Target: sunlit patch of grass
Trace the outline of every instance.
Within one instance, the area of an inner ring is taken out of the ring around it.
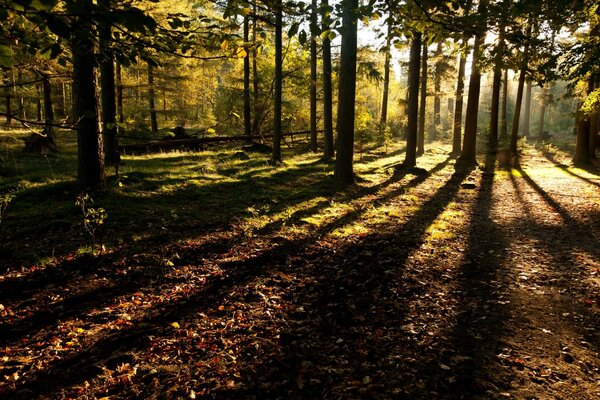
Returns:
[[[455,203],[450,203],[436,219],[425,231],[428,240],[434,242],[454,239],[456,236],[457,230],[465,216],[464,217],[464,212],[456,208],[457,207]]]
[[[347,224],[343,226],[332,231],[330,235],[333,237],[341,237],[339,238],[354,236],[360,236],[369,234],[371,231],[371,229],[360,222],[352,222],[354,223]]]

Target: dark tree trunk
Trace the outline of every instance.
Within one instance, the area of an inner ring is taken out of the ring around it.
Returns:
[[[116,106],[117,116],[119,124],[121,124],[124,122],[123,103],[123,87],[121,73],[122,67],[120,63],[117,63],[116,68]]]
[[[455,100],[453,134],[453,144],[452,155],[459,155],[461,151],[462,133],[463,104],[464,102],[464,83],[466,64],[466,55],[461,53],[458,66],[457,82]],[[466,49],[468,42],[467,38],[463,39],[463,44]]]
[[[500,127],[500,137],[504,140],[506,140],[508,136],[507,114],[508,90],[508,69],[504,69],[502,81],[502,95],[501,104]]]
[[[488,152],[491,154],[496,154],[498,147],[498,129],[500,100],[500,93],[502,77],[502,67],[504,48],[504,24],[502,21],[499,29],[498,42],[496,48],[496,53],[494,61],[491,107],[490,118],[490,127],[488,139]]]
[[[578,118],[577,125],[577,133],[575,154],[573,160],[573,164],[580,166],[585,166],[591,163],[590,154],[590,119],[582,116],[583,117]]]
[[[102,57],[100,63],[101,114],[102,118],[102,129],[106,164],[113,163],[118,159],[116,108],[115,79],[114,57],[110,48],[111,32],[111,26],[107,23],[100,26],[99,31],[100,47]],[[111,0],[101,0],[99,3],[107,14],[111,11]]]
[[[596,159],[596,152],[598,129],[598,113],[594,113],[590,118],[589,146],[589,153],[590,159]],[[590,93],[595,90],[599,86],[599,82],[598,75],[592,75],[589,82],[589,91]]]
[[[50,80],[47,74],[43,73],[39,73],[42,79],[43,96],[44,112],[45,119],[44,132],[47,138],[50,143],[54,144],[53,126],[54,124],[54,114],[52,98],[52,88]]]
[[[252,52],[252,67],[253,89],[253,113],[254,117],[253,119],[252,134],[257,136],[260,132],[260,127],[261,121],[259,105],[259,79],[257,65],[257,51],[255,45]],[[256,19],[257,7],[256,2],[254,2],[253,7],[253,13],[254,17],[253,19],[252,30],[253,42],[256,43],[257,41],[257,17]]]
[[[311,4],[310,25],[310,31],[311,35],[310,44],[310,132],[310,150],[314,152],[318,151],[317,144],[317,41],[318,29],[317,22],[318,24],[317,15],[317,0],[312,0]]]
[[[435,92],[434,97],[434,120],[433,129],[431,132],[431,139],[437,138],[437,131],[441,124],[441,92],[442,70],[442,65],[443,61],[442,57],[443,47],[443,42],[441,41],[437,43],[436,54],[437,60],[435,68],[434,89]]]
[[[12,123],[12,109],[11,105],[12,101],[12,85],[10,73],[9,71],[4,71],[4,81],[5,89],[4,87],[5,101],[5,113],[6,123],[9,127]]]
[[[271,163],[276,164],[282,162],[281,153],[282,121],[282,67],[282,6],[283,8],[282,0],[277,0],[276,6],[275,39],[275,65],[274,98],[273,131]]]
[[[510,141],[510,152],[513,157],[517,157],[517,145],[520,115],[523,97],[524,88],[529,55],[529,42],[527,41],[524,47],[523,56],[518,84],[517,95]],[[525,35],[529,38],[531,34],[532,28],[531,22],[528,22],[527,35]]]
[[[154,134],[158,133],[158,127],[156,111],[155,104],[155,99],[154,76],[154,69],[151,63],[148,63],[148,68],[147,72],[148,76],[148,101],[150,117],[151,127],[151,132]]]
[[[322,44],[322,57],[323,79],[323,105],[324,151],[324,159],[330,159],[334,157],[333,114],[332,110],[333,108],[332,95],[333,97],[332,76],[331,51],[331,46],[329,37],[324,37]],[[327,14],[328,4],[328,0],[322,0],[321,5],[323,11],[322,18],[322,30],[326,32],[329,28],[329,17]]]
[[[21,118],[21,119],[26,120],[27,118],[26,106],[25,99],[23,95],[23,90],[21,89],[18,93],[18,108],[19,108],[18,112]],[[23,73],[21,69],[19,69],[17,73],[17,81],[20,85],[23,81]],[[15,95],[17,95],[17,89],[15,86]],[[63,117],[64,115],[64,109],[63,111]]]
[[[407,135],[406,156],[403,165],[408,167],[412,167],[416,165],[417,142],[418,126],[419,80],[419,73],[421,49],[421,33],[417,32],[413,32],[413,37],[411,43],[409,60],[408,77],[407,124]]]
[[[244,46],[245,54],[243,62],[243,82],[244,90],[243,88],[244,128],[244,135],[248,137],[252,136],[251,104],[250,95],[250,53],[248,44],[249,42],[249,13],[244,16],[243,24]],[[248,141],[252,141],[249,138]]]
[[[479,65],[481,53],[481,46],[486,33],[485,31],[479,31],[475,36],[474,40],[472,62],[467,104],[465,123],[465,129],[463,141],[463,147],[458,161],[462,166],[469,167],[477,164],[476,155],[476,146],[479,100],[480,91],[481,69]],[[478,7],[478,11],[480,15],[485,15],[488,0],[481,0]]]
[[[355,106],[356,84],[357,44],[357,18],[358,0],[342,0],[342,38],[340,58],[338,111],[337,128],[338,132],[337,153],[335,164],[335,177],[337,182],[342,185],[348,185],[354,183],[353,163]]]
[[[526,85],[525,96],[524,108],[523,123],[523,137],[530,137],[530,128],[531,108],[532,88],[532,84],[529,80]]]
[[[43,119],[43,108],[42,104],[43,94],[43,89],[41,83],[36,85],[36,116],[36,121],[40,123]]]
[[[383,92],[381,109],[380,122],[380,131],[382,143],[386,142],[385,141],[385,130],[387,123],[387,115],[389,96],[390,71],[391,55],[392,24],[392,22],[388,20],[386,43],[385,52],[384,71]],[[390,20],[392,17],[392,13],[390,10]]]
[[[81,16],[78,23],[83,32],[74,33],[71,42],[73,58],[73,87],[72,91],[73,99],[73,118],[77,132],[78,142],[78,182],[80,186],[87,187],[104,186],[105,182],[103,148],[98,123],[98,102],[96,88],[96,79],[94,67],[94,45],[90,35],[92,25]],[[83,8],[91,10],[92,0],[85,0]]]
[[[61,116],[67,118],[73,114],[67,110],[67,86],[63,80],[61,83],[61,107],[64,111],[64,114]]]
[[[427,40],[423,40],[422,47],[421,72],[420,83],[421,88],[420,89],[419,116],[418,142],[417,155],[423,155],[425,151],[424,148],[426,113],[427,92],[428,58],[428,49]]]

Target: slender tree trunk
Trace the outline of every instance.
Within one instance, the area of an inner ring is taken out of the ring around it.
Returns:
[[[575,155],[573,159],[573,164],[580,166],[585,166],[591,163],[590,154],[590,140],[589,142],[590,134],[590,119],[582,116],[583,117],[578,118],[577,125],[577,133]]]
[[[155,104],[155,98],[154,75],[154,69],[152,64],[148,63],[148,68],[147,72],[148,80],[148,101],[150,116],[151,127],[151,131],[154,135],[158,133],[158,125]]]
[[[99,131],[98,116],[98,97],[97,99],[94,53],[94,45],[91,37],[85,34],[73,34],[71,44],[73,59],[73,87],[72,91],[73,99],[73,118],[77,132],[78,142],[78,182],[80,186],[87,187],[104,186],[105,182],[103,149],[102,138]],[[91,24],[85,19],[89,14],[92,4],[92,0],[84,0],[82,6],[87,12],[82,14],[77,24],[82,27],[90,27],[86,32],[91,32]]]
[[[282,6],[283,8],[282,0],[277,0],[276,4],[275,41],[275,66],[274,99],[273,129],[272,148],[272,153],[271,162],[275,164],[282,162],[281,155],[282,119],[281,113],[282,101]]]
[[[590,122],[589,151],[590,159],[596,159],[597,133],[598,135],[598,113],[594,113],[590,118]],[[592,75],[589,84],[590,88],[590,92],[598,88],[599,84],[598,79],[598,75]]]
[[[119,124],[121,124],[124,122],[123,99],[123,86],[121,72],[122,74],[122,68],[121,64],[117,62],[116,69],[116,108],[117,116]]]
[[[541,139],[545,139],[544,128],[545,130],[545,117],[547,104],[549,93],[548,89],[546,85],[544,85],[542,94],[542,98],[540,112],[540,116],[538,134],[538,138]]]
[[[523,137],[530,137],[530,128],[531,108],[532,88],[532,84],[529,80],[526,84],[525,95],[524,113],[523,118]]]
[[[452,154],[456,156],[460,154],[461,150],[462,134],[462,121],[463,115],[464,93],[464,83],[466,64],[466,54],[461,53],[459,60],[457,82],[455,100],[453,134],[453,145]],[[468,46],[466,37],[463,41],[464,47]]]
[[[6,123],[9,127],[12,123],[12,109],[11,105],[12,101],[12,85],[10,73],[9,71],[4,71],[4,83],[5,87],[4,89],[5,99],[5,103]]]
[[[496,154],[498,147],[498,129],[500,100],[500,94],[502,75],[502,67],[504,48],[504,33],[505,29],[502,21],[499,28],[498,42],[496,48],[496,53],[494,61],[491,107],[490,118],[490,127],[488,139],[488,152],[491,154]]]
[[[356,84],[357,46],[357,22],[358,0],[342,0],[342,39],[340,56],[338,112],[337,127],[338,132],[337,153],[335,164],[335,177],[337,182],[342,185],[348,185],[354,183],[353,163],[355,106]]]
[[[526,42],[524,47],[523,56],[520,72],[517,93],[511,136],[510,145],[510,152],[513,157],[518,157],[518,152],[517,146],[519,123],[525,83],[526,73],[529,60],[529,42]],[[529,39],[532,29],[532,24],[529,20],[526,35]]]
[[[383,92],[381,109],[380,122],[380,132],[382,143],[386,142],[385,141],[385,130],[387,123],[387,116],[389,92],[390,76],[391,51],[392,27],[392,22],[388,20],[386,43],[385,52],[384,71]],[[390,10],[390,18],[392,18],[392,14]]]
[[[310,44],[310,150],[314,152],[318,151],[317,144],[317,37],[318,33],[317,6],[318,8],[317,0],[312,0],[311,4],[310,25],[310,31],[311,35]]]
[[[469,167],[477,164],[476,155],[476,144],[478,116],[481,74],[481,69],[479,65],[481,53],[481,46],[486,32],[479,31],[475,36],[474,40],[472,61],[465,123],[465,128],[462,151],[458,161],[462,166]],[[486,0],[481,0],[478,7],[478,11],[480,15],[485,15],[488,1]]]
[[[422,47],[421,69],[420,86],[419,118],[418,141],[417,156],[423,155],[425,151],[424,148],[426,113],[427,91],[428,59],[428,49],[427,40],[423,40]]]
[[[334,157],[334,145],[333,122],[333,104],[332,99],[333,95],[332,78],[331,45],[329,37],[325,37],[322,42],[322,57],[323,79],[323,117],[324,139],[324,159],[330,159]],[[322,16],[322,31],[329,31],[328,0],[321,0]]]
[[[250,136],[252,135],[251,103],[250,94],[250,50],[248,45],[249,41],[249,33],[250,29],[249,24],[249,14],[245,14],[243,22],[243,34],[245,55],[243,62],[243,98],[244,106],[243,104],[244,112],[244,135],[249,138],[246,141],[251,142]]]
[[[437,138],[438,129],[441,125],[441,92],[442,70],[442,62],[443,42],[441,41],[437,43],[436,54],[437,60],[435,68],[434,89],[435,92],[434,97],[434,121],[433,128],[431,132],[431,139]]]
[[[19,86],[18,99],[18,106],[19,110],[18,112],[21,118],[21,119],[26,120],[27,118],[25,99],[23,95],[23,88]],[[20,85],[23,81],[23,73],[21,69],[19,69],[17,73],[17,81]],[[15,86],[15,95],[17,95],[16,91],[18,90]],[[64,110],[63,113],[64,115]]]
[[[102,56],[100,63],[100,77],[102,129],[106,164],[114,163],[118,159],[117,148],[118,150],[117,137],[116,102],[114,57],[110,48],[111,32],[111,27],[109,23],[105,23],[99,27],[99,43]],[[110,13],[112,7],[111,0],[102,0],[98,3],[106,14]]]
[[[502,84],[502,93],[500,119],[500,137],[504,140],[508,139],[507,122],[507,113],[508,91],[508,70],[509,69],[505,68],[503,73]]]
[[[254,117],[253,121],[252,134],[257,136],[260,132],[260,125],[261,121],[259,105],[259,79],[257,65],[257,50],[255,45],[252,52],[252,67],[253,89],[253,113]],[[253,42],[256,43],[257,41],[257,5],[254,1],[253,8],[253,19],[252,30]]]
[[[43,96],[44,112],[45,120],[44,131],[50,143],[54,144],[53,126],[54,124],[54,113],[52,99],[52,88],[50,80],[46,73],[40,73],[42,80]]]
[[[420,78],[419,73],[421,49],[421,32],[413,32],[413,37],[411,42],[408,73],[408,89],[407,112],[408,121],[407,124],[407,135],[406,156],[403,165],[409,167],[414,167],[416,164],[418,125],[419,82]]]
[[[61,81],[61,107],[65,113],[61,116],[68,118],[72,113],[67,110],[67,86],[64,81]]]
[[[42,98],[43,100],[43,89],[41,84],[36,84],[36,121],[40,123],[43,119]]]

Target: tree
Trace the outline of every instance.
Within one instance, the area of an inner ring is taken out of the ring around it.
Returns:
[[[335,164],[335,173],[336,181],[342,185],[348,185],[354,182],[353,163],[354,129],[356,85],[357,45],[357,24],[358,0],[342,0],[342,40],[340,56],[338,113],[337,126],[338,135],[337,148],[337,154]]]
[[[486,31],[484,27],[486,27],[486,11],[488,0],[481,0],[478,6],[478,13],[481,19],[480,24],[475,35],[473,47],[472,62],[468,96],[463,147],[458,161],[462,166],[469,167],[477,164],[476,155],[476,140],[478,116],[480,87],[481,73],[480,59],[481,55],[481,47]]]
[[[105,163],[113,163],[118,160],[118,154],[116,108],[115,75],[114,58],[110,45],[111,37],[111,28],[110,24],[106,23],[99,26],[99,42],[101,58],[100,61],[100,74],[102,117],[102,128],[105,158]],[[111,0],[100,0],[99,4],[104,10],[108,15],[112,7]]]
[[[516,102],[510,141],[510,152],[512,157],[518,157],[518,152],[517,145],[520,114],[527,71],[529,60],[529,50],[530,44],[529,40],[526,40],[523,50],[516,98]],[[530,18],[527,23],[526,33],[525,37],[530,39],[533,21]]]
[[[496,154],[498,147],[498,128],[500,105],[500,92],[502,81],[502,74],[504,50],[505,21],[504,20],[503,12],[500,10],[500,20],[499,22],[497,43],[495,49],[493,73],[492,91],[492,95],[490,115],[490,125],[488,137],[488,152],[491,154]],[[500,5],[504,8],[508,6],[508,1],[504,0]]]
[[[317,0],[312,0],[311,4],[310,19],[310,150],[314,152],[318,151],[317,144],[317,45],[318,25]]]
[[[329,36],[330,22],[329,13],[330,15],[330,8],[327,0],[321,0],[322,20],[322,31],[328,33],[324,34],[322,45],[323,91],[323,118],[324,140],[324,159],[331,159],[334,155],[333,123],[332,80],[331,49],[331,41]]]
[[[249,15],[250,13],[248,9],[243,18],[243,33],[244,47],[243,70],[243,99],[244,103],[243,107],[244,131],[244,135],[248,137],[252,135],[251,107],[250,96],[250,62],[249,39]]]
[[[282,66],[283,62],[282,51],[282,21],[283,7],[282,0],[277,0],[275,4],[275,67],[274,90],[274,101],[272,151],[271,161],[274,165],[282,162],[281,155],[282,119],[281,109],[282,105]]]
[[[386,0],[386,7],[389,13],[387,23],[386,43],[384,49],[385,56],[384,61],[384,69],[383,88],[380,121],[380,134],[382,137],[382,142],[385,142],[385,131],[387,123],[387,116],[389,97],[390,75],[391,51],[392,32],[393,20],[393,11],[390,2]]]
[[[416,165],[417,145],[418,117],[419,76],[420,58],[422,45],[420,32],[413,32],[413,36],[411,42],[408,72],[408,86],[407,115],[408,119],[407,126],[407,134],[406,155],[403,164],[406,167],[413,167]]]
[[[158,126],[156,110],[155,102],[156,96],[155,97],[154,75],[155,77],[153,61],[147,61],[147,72],[148,94],[148,100],[149,112],[151,127],[151,131],[154,135],[158,133]]]
[[[426,113],[428,69],[428,47],[427,40],[423,40],[421,63],[420,91],[419,114],[418,139],[417,148],[417,155],[423,155],[425,151],[424,147],[425,133]]]

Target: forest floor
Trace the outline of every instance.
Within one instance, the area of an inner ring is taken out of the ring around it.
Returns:
[[[120,230],[132,233],[108,244],[101,255],[85,254],[70,245],[83,240],[81,229],[70,223],[53,224],[40,230],[19,228],[19,224],[30,224],[24,204],[32,194],[22,194],[8,210],[1,233],[3,258],[0,262],[0,397],[15,399],[51,398],[370,399],[600,399],[600,171],[571,168],[567,155],[551,147],[527,147],[517,170],[484,160],[478,169],[459,171],[445,151],[434,149],[418,160],[423,170],[395,171],[390,166],[402,153],[388,154],[388,160],[374,164],[367,153],[357,168],[361,182],[343,193],[331,190],[330,166],[311,159],[281,170],[266,167],[262,160],[244,181],[224,181],[210,165],[193,164],[209,189],[201,198],[187,179],[169,183],[171,192],[145,187],[134,195],[139,214],[107,205],[108,221],[127,211],[105,236],[114,238]],[[33,192],[40,203],[73,195],[71,187],[59,185],[56,192]],[[52,256],[34,262],[27,255],[42,247],[54,249]],[[214,219],[196,220],[198,209],[208,208]],[[60,220],[59,215],[40,205],[47,219]],[[145,208],[160,201],[170,205],[170,210]],[[136,187],[132,170],[124,186]],[[136,232],[128,223],[138,222],[147,217]],[[237,206],[224,197],[235,192]],[[117,199],[127,202],[125,187]]]

